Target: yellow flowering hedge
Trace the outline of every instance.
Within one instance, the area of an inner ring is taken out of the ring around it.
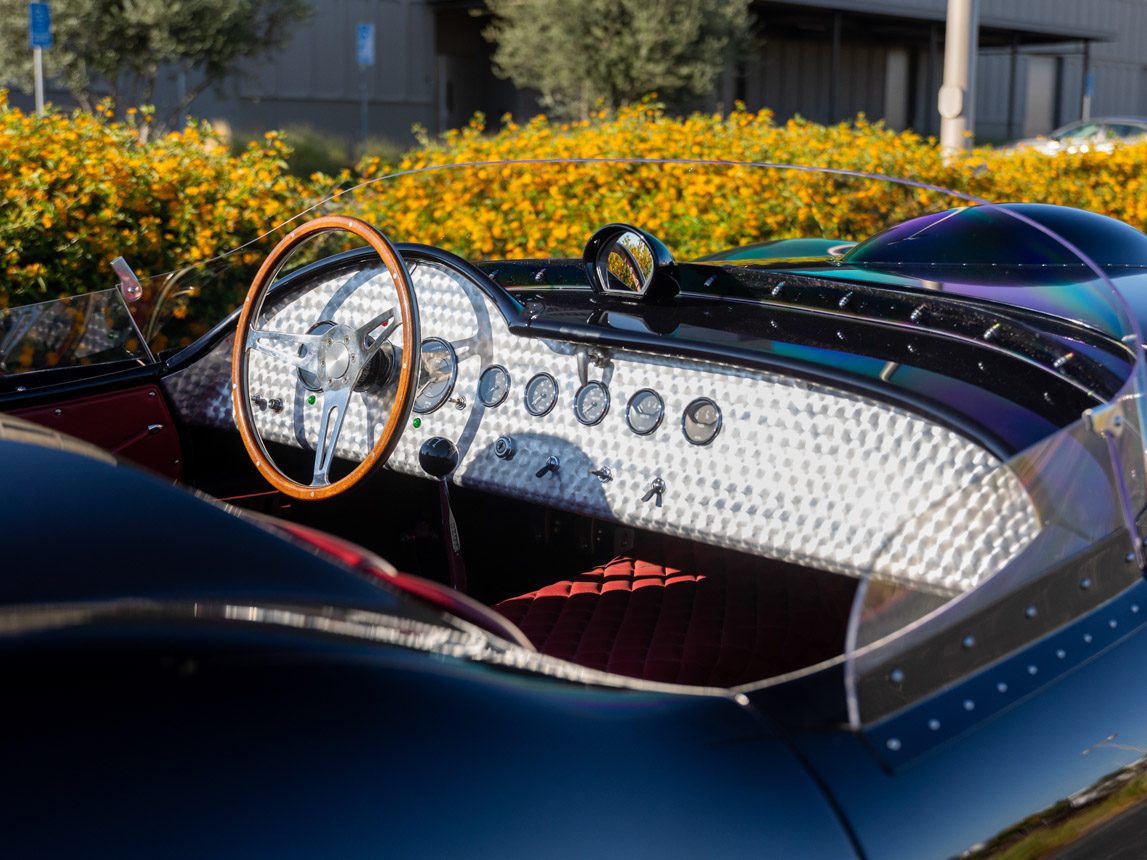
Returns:
[[[166,291],[165,313],[187,318],[179,339],[189,338],[238,303],[255,266],[283,229],[226,260],[168,279],[154,277],[243,245],[276,226],[335,187],[369,181],[395,170],[414,172],[329,201],[320,211],[359,213],[399,241],[427,241],[476,258],[560,253],[577,256],[591,231],[610,220],[637,223],[659,235],[680,258],[790,235],[861,239],[901,219],[954,204],[952,198],[917,189],[789,171],[663,165],[491,166],[465,172],[426,170],[437,165],[521,159],[648,157],[789,163],[857,170],[919,180],[997,201],[1032,200],[1078,206],[1118,217],[1142,229],[1147,225],[1147,144],[1123,147],[1111,154],[1016,154],[980,149],[945,164],[933,141],[864,120],[824,127],[799,119],[778,125],[768,111],[670,118],[652,101],[571,124],[538,118],[489,133],[481,119],[409,151],[396,168],[370,157],[342,176],[301,180],[286,173],[286,144],[273,133],[234,158],[204,125],[139,143],[142,115],[131,113],[125,123],[87,114],[30,116],[10,106],[0,90],[0,307],[112,286],[109,261],[122,253],[149,287],[140,316]]]
[[[108,263],[122,254],[144,281],[145,297],[132,311],[145,320],[166,286],[165,313],[186,319],[178,338],[185,341],[234,306],[262,253],[254,250],[230,260],[236,287],[197,295],[190,278],[184,283],[155,276],[198,262],[256,237],[297,210],[300,199],[309,199],[315,192],[286,172],[284,143],[274,133],[234,158],[205,124],[139,142],[148,115],[132,111],[125,122],[114,122],[109,115],[51,112],[40,118],[11,107],[0,91],[0,308],[115,286],[116,280]],[[156,345],[167,345],[162,335]]]
[[[459,183],[447,171],[414,173],[356,192],[355,203],[346,203],[398,238],[443,244],[465,255],[498,257],[556,252],[578,254],[591,230],[612,220],[636,223],[659,235],[680,258],[769,239],[803,236],[861,239],[910,216],[960,203],[951,196],[879,182],[771,169],[692,167],[686,165],[562,166],[536,164],[519,167],[488,167],[467,172],[467,182]],[[1029,200],[1060,203],[1103,212],[1143,228],[1147,223],[1147,190],[1142,182],[1147,162],[1147,144],[1124,147],[1112,154],[1094,153],[1049,157],[1036,152],[1008,153],[981,148],[946,165],[933,141],[911,132],[896,133],[863,119],[826,127],[798,119],[777,125],[768,111],[671,118],[650,102],[578,123],[557,124],[541,116],[520,126],[508,121],[498,133],[488,134],[481,119],[407,154],[397,169],[412,172],[443,164],[513,159],[650,157],[786,163],[853,170],[918,180],[996,201]],[[368,158],[357,167],[361,179],[383,176],[391,168]]]

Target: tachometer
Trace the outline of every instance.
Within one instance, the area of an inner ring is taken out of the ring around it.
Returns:
[[[525,393],[525,406],[528,412],[535,416],[542,416],[548,413],[556,404],[558,390],[557,383],[549,373],[539,373],[530,379],[526,386]]]
[[[683,431],[688,441],[695,445],[707,445],[713,441],[720,431],[722,424],[722,418],[720,409],[714,401],[708,398],[698,398],[690,403],[685,410],[682,421]]]
[[[457,356],[452,346],[446,341],[440,338],[433,337],[423,340],[421,347],[421,366],[413,408],[414,412],[423,414],[435,411],[447,400],[452,392],[457,376]]]
[[[595,425],[601,422],[608,411],[610,403],[610,395],[608,389],[601,381],[590,381],[584,385],[576,392],[574,403],[574,413],[578,421],[586,425]]]
[[[507,370],[499,365],[492,365],[484,370],[479,378],[478,389],[478,396],[481,403],[488,408],[499,406],[507,397],[510,389],[511,379]]]
[[[632,396],[627,404],[626,417],[627,424],[632,431],[639,435],[649,435],[657,429],[663,419],[665,410],[664,403],[660,395],[651,389],[641,389]]]

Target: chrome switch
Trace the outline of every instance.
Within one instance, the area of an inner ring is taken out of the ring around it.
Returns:
[[[642,498],[642,502],[647,502],[652,498],[656,497],[655,503],[657,507],[662,507],[663,495],[666,489],[666,485],[662,478],[656,477],[651,483],[649,488]]]
[[[558,457],[551,455],[547,460],[545,465],[536,473],[536,478],[542,478],[550,473],[557,473],[560,468],[560,462]]]

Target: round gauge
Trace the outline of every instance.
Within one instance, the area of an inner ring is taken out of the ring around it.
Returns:
[[[630,429],[638,435],[648,435],[654,432],[660,424],[664,416],[664,403],[660,395],[651,389],[642,389],[635,393],[628,402],[626,413],[626,422]]]
[[[421,345],[421,365],[413,407],[415,413],[425,414],[440,408],[452,392],[457,376],[457,358],[453,347],[446,341],[439,338],[426,338]]]
[[[685,410],[682,421],[684,433],[689,442],[696,445],[707,445],[713,441],[720,431],[722,424],[722,418],[720,410],[716,403],[708,398],[698,398],[690,403]]]
[[[478,388],[478,396],[481,403],[488,408],[498,407],[505,400],[509,392],[511,380],[508,371],[500,365],[492,365],[484,370],[479,379]]]
[[[553,377],[547,373],[539,373],[530,379],[525,388],[525,405],[528,412],[535,416],[544,416],[556,405],[558,389],[557,384]]]
[[[575,418],[584,425],[595,425],[601,422],[608,411],[610,404],[610,397],[608,389],[601,381],[590,381],[581,387],[575,395],[574,408]]]

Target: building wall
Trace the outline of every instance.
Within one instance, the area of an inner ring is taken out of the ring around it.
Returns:
[[[1090,68],[1094,79],[1091,115],[1130,114],[1147,115],[1147,0],[980,0],[980,25],[1094,38],[1090,48]],[[977,65],[976,131],[978,141],[1000,141],[1026,133],[1044,132],[1081,116],[1084,64],[1081,42],[1067,40],[1051,45],[1020,48],[1016,61],[1014,82],[1009,48],[982,48]],[[787,80],[790,86],[802,93],[803,115],[812,116],[824,108],[811,106],[810,97],[824,104],[828,86],[821,81],[826,63],[822,56],[813,63],[785,46],[767,42],[764,52],[790,59],[779,73],[772,57],[753,63],[754,75],[761,69]],[[785,0],[789,5],[820,9],[836,7],[848,13],[868,13],[937,22],[941,38],[948,0]],[[1054,57],[1059,71],[1054,109],[1050,118],[1023,129],[1028,105],[1028,80],[1032,57]],[[912,126],[925,133],[938,133],[938,117],[935,111],[935,86],[929,88],[926,76],[928,45],[918,44],[908,47],[914,57]],[[873,86],[860,100],[871,118],[884,116],[879,90]],[[865,79],[865,70],[851,59],[843,62],[843,79],[848,88]],[[791,97],[773,97],[780,117],[790,114]],[[752,91],[773,95],[777,87],[757,81]],[[869,67],[880,67],[879,59],[868,58]],[[1012,102],[1012,123],[1008,123],[1009,96]],[[857,104],[856,98],[841,105],[846,108]],[[828,51],[828,42],[820,43],[821,52]],[[887,54],[893,45],[877,49]]]
[[[226,121],[239,133],[303,124],[355,141],[360,135],[362,95],[367,97],[367,135],[409,145],[415,122],[434,133],[463,124],[478,110],[494,122],[506,111],[524,117],[537,110],[534,96],[494,76],[481,22],[465,4],[412,0],[315,0],[315,15],[298,26],[288,46],[270,61],[252,65],[247,75],[226,85],[224,95],[205,93],[191,106],[193,116]],[[833,86],[830,38],[775,38],[765,26],[757,51],[744,65],[738,82],[729,77],[708,108],[726,107],[738,96],[752,109],[768,107],[782,120],[796,114],[821,122],[839,121],[860,113],[935,135],[940,124],[934,103],[942,72],[942,45],[935,51],[927,42],[929,25],[941,40],[947,0],[786,0],[788,7],[805,7],[827,16],[832,3],[847,14],[868,13],[917,22],[920,33],[915,42],[881,42],[843,31],[838,73]],[[1147,0],[981,0],[981,25],[1092,37],[1090,61],[1094,82],[1091,115],[1147,113]],[[977,139],[990,142],[1047,130],[1080,116],[1084,72],[1080,41],[1064,41],[1055,45],[1021,48],[1013,65],[1009,48],[982,48],[978,62]],[[354,25],[370,21],[376,28],[376,65],[362,74],[355,62]],[[1040,109],[1048,93],[1030,91],[1051,62],[1056,70],[1050,108]],[[172,78],[159,89],[156,101],[172,100],[179,83]],[[64,94],[50,90],[49,98],[67,104]],[[759,0],[758,9],[765,16],[774,6]],[[22,107],[30,100],[16,95],[13,100]]]
[[[288,47],[270,61],[253,67],[227,98],[205,93],[193,106],[193,112],[200,116],[225,118],[237,129],[246,131],[305,124],[353,138],[359,134],[362,98],[366,96],[368,134],[407,143],[414,122],[433,129],[435,125],[435,48],[432,10],[421,0],[323,0],[315,5],[315,14],[298,26]],[[375,24],[375,66],[360,71],[355,58],[355,33],[358,22]]]

